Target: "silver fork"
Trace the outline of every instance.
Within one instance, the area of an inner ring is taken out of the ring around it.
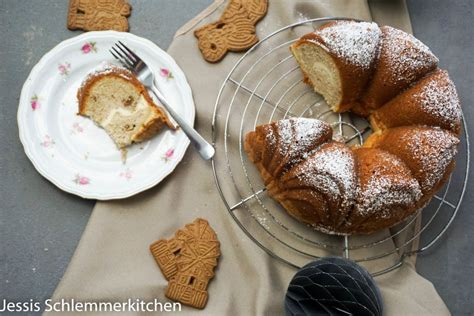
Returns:
[[[138,80],[144,84],[144,86],[151,90],[153,93],[163,105],[168,112],[178,124],[202,157],[206,160],[210,159],[214,156],[215,150],[212,145],[207,142],[200,134],[187,123],[184,120],[169,104],[167,100],[154,83],[154,74],[144,61],[139,56],[120,41],[113,46],[110,51],[113,56],[116,59],[123,65],[130,70],[137,76]]]

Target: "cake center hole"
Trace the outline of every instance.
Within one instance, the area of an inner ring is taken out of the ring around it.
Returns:
[[[334,131],[334,139],[338,141],[343,142],[347,144],[355,144],[362,145],[364,141],[364,136],[363,134],[369,131],[371,127],[360,129],[358,129],[354,124],[344,121],[330,123]]]

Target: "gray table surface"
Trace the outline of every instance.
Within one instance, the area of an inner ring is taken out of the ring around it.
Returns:
[[[17,301],[32,299],[43,300],[50,297],[63,274],[74,251],[93,208],[95,201],[85,200],[61,191],[38,174],[24,153],[18,135],[16,116],[20,90],[31,69],[37,61],[57,43],[80,33],[68,31],[65,27],[68,1],[54,1],[0,0],[0,28],[1,32],[0,63],[0,177],[0,300],[4,298]],[[444,64],[457,86],[468,124],[474,116],[473,101],[474,47],[472,33],[474,28],[473,0],[448,1],[440,0],[407,0],[415,35],[430,46]],[[471,211],[474,200],[471,181],[468,185],[465,198],[459,214],[446,236],[436,248],[418,259],[417,266],[418,272],[432,282],[454,315],[474,315],[474,257],[471,245],[474,238],[474,215]],[[169,44],[176,29],[212,2],[211,0],[131,0],[133,13],[129,21],[134,34],[150,39],[165,49]],[[474,136],[474,129],[472,123],[468,131]]]

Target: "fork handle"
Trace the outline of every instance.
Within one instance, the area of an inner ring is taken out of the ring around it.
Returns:
[[[192,127],[177,113],[174,110],[169,104],[166,99],[153,83],[151,89],[154,94],[163,105],[168,112],[178,124],[190,140],[197,150],[203,159],[208,160],[212,158],[215,154],[215,150],[212,145],[205,140],[196,130]]]

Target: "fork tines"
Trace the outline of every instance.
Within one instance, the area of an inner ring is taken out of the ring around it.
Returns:
[[[141,59],[130,49],[124,44],[120,41],[119,41],[109,50],[116,60],[117,59],[123,65],[128,68],[134,69],[139,62],[141,62]]]

